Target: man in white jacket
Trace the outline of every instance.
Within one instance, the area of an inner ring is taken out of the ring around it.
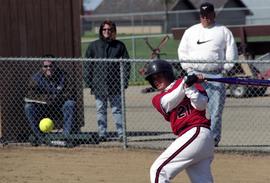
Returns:
[[[230,30],[224,26],[220,25],[215,22],[215,13],[213,4],[206,2],[200,5],[200,23],[192,26],[185,31],[178,48],[178,56],[180,61],[182,61],[181,66],[189,75],[194,73],[196,74],[200,73],[204,75],[204,77],[222,77],[222,73],[229,71],[235,65],[230,61],[238,59],[237,49],[234,38]],[[221,129],[222,113],[225,101],[226,93],[226,89],[224,84],[216,82],[208,82],[203,84],[209,97],[208,109],[211,117],[211,129],[214,135],[215,140],[215,144],[217,147],[221,137]],[[202,62],[204,63],[197,63]]]

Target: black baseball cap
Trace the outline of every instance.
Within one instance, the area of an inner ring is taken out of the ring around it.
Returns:
[[[214,12],[214,8],[213,4],[212,4],[208,2],[204,2],[206,3],[202,3],[200,6],[200,15],[205,16],[209,14],[210,13]]]

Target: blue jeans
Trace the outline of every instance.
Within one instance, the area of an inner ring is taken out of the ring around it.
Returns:
[[[112,109],[112,113],[114,121],[115,122],[117,131],[118,137],[122,137],[123,133],[122,117],[121,104],[121,95],[100,96],[99,96],[96,95],[95,97],[96,101],[97,119],[98,128],[99,136],[102,137],[106,137],[107,133],[107,105],[109,100]]]
[[[70,100],[66,100],[62,106],[55,106],[54,104],[53,108],[43,104],[30,103],[26,103],[24,108],[27,119],[30,125],[31,129],[35,136],[39,138],[42,137],[42,133],[39,129],[38,124],[39,126],[39,122],[42,118],[49,117],[55,122],[57,122],[58,118],[57,116],[59,116],[58,111],[62,110],[61,111],[63,116],[64,123],[63,124],[63,133],[66,135],[70,134],[72,130],[73,126],[75,110],[75,101]]]
[[[222,114],[225,102],[226,94],[226,89],[224,84],[223,83],[215,82],[210,82],[204,83],[206,82],[202,83],[202,84],[206,91],[208,95],[209,99],[208,105],[208,109],[210,114],[211,122],[211,130],[212,130],[216,145],[217,144],[218,144],[221,138],[222,118]]]

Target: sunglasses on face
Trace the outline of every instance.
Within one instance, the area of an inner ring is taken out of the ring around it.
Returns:
[[[52,68],[52,65],[43,65],[43,68]]]
[[[106,31],[112,31],[112,29],[110,28],[104,28],[101,30]]]

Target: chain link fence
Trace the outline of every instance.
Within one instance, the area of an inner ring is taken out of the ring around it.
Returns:
[[[152,106],[151,99],[157,92],[151,90],[140,74],[131,77],[129,66],[137,71],[151,60],[137,59],[124,60],[94,59],[81,59],[61,58],[53,59],[53,65],[48,67],[51,63],[43,62],[47,59],[33,58],[1,58],[0,65],[0,77],[1,97],[0,104],[1,114],[0,127],[1,131],[0,135],[2,144],[13,143],[25,145],[30,144],[34,146],[40,145],[73,147],[78,146],[98,146],[102,147],[113,146],[141,148],[165,148],[176,138],[171,131],[169,123],[165,122],[163,118]],[[222,118],[222,139],[218,148],[246,148],[250,150],[257,149],[262,150],[269,149],[270,145],[269,133],[270,129],[269,117],[270,119],[269,106],[270,100],[268,87],[263,87],[236,85],[226,85],[227,91],[227,96]],[[270,79],[269,71],[270,65],[269,60],[262,60],[242,61],[235,61],[235,67],[225,76],[234,76],[247,78]],[[113,95],[119,96],[119,100],[111,97],[106,109],[102,110],[107,119],[106,133],[107,138],[100,141],[99,135],[101,122],[97,122],[97,108],[98,104],[95,95],[101,97],[107,94],[106,91]],[[40,120],[46,117],[53,119],[55,126],[52,132],[46,133],[41,132],[38,127]],[[179,62],[175,60],[168,60],[176,67],[175,72],[178,76],[183,74]],[[42,78],[42,73],[52,74],[51,79]],[[94,78],[87,70],[95,67]]]

